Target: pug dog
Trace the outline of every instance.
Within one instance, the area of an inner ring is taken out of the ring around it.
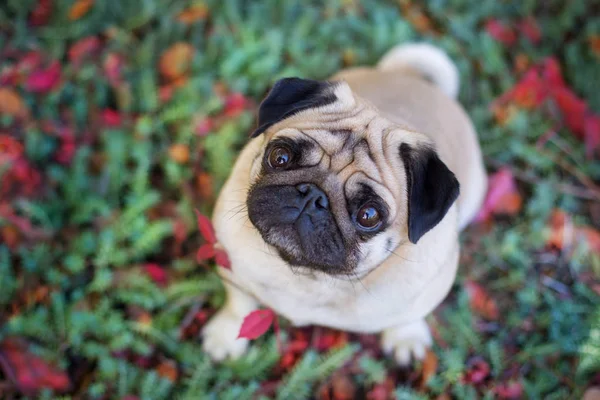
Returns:
[[[237,337],[245,316],[262,305],[270,308],[296,326],[319,325],[359,333],[381,333],[382,348],[402,365],[423,357],[432,341],[425,317],[446,297],[456,276],[459,257],[459,232],[475,217],[486,192],[486,175],[474,126],[456,99],[459,87],[458,69],[443,51],[429,44],[414,43],[397,46],[385,55],[376,67],[346,69],[325,82],[288,77],[277,82],[259,107],[257,127],[236,162],[230,176],[221,191],[214,210],[213,221],[218,241],[230,256],[231,270],[220,269],[226,290],[227,302],[203,330],[203,348],[215,361],[241,356],[249,342]]]

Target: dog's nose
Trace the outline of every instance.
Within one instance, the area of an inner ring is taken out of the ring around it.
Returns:
[[[306,207],[314,207],[318,209],[327,209],[329,205],[328,199],[325,193],[319,188],[315,184],[309,183],[303,183],[296,186],[297,189],[303,199],[306,203]]]

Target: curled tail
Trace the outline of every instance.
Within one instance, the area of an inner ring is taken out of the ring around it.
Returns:
[[[401,67],[408,67],[420,73],[426,78],[430,80],[445,93],[452,98],[456,98],[459,91],[459,75],[457,67],[444,51],[430,44],[424,43],[409,43],[396,46],[387,52],[380,60],[377,67],[382,70],[392,70]]]

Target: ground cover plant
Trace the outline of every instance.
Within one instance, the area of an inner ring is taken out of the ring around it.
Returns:
[[[4,0],[0,6],[0,398],[127,399],[374,399],[580,398],[587,388],[600,384],[600,95],[597,82],[600,64],[600,3],[594,1],[503,2],[488,0],[375,1],[109,0]],[[198,333],[225,299],[215,268],[227,267],[227,256],[216,249],[203,215],[210,215],[213,202],[253,124],[258,102],[277,78],[288,76],[323,79],[344,66],[372,64],[393,45],[408,40],[426,40],[444,48],[461,68],[461,99],[477,127],[492,184],[480,217],[462,236],[461,271],[450,295],[429,320],[437,342],[424,361],[401,371],[381,354],[376,336],[350,334],[319,327],[296,329],[264,310],[267,322],[244,358],[214,366],[202,351]],[[278,320],[278,335],[269,325]]]

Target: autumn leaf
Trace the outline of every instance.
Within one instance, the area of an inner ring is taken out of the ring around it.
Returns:
[[[191,24],[200,20],[204,20],[208,15],[208,9],[206,5],[202,4],[197,4],[185,9],[178,14],[177,19],[180,22],[186,24]]]
[[[29,16],[29,23],[34,26],[41,26],[46,25],[50,18],[52,13],[53,4],[52,0],[38,0],[37,4],[32,11]]]
[[[425,388],[428,382],[435,374],[437,370],[438,364],[438,359],[435,353],[431,349],[427,349],[427,351],[424,359],[422,365],[421,377],[419,387],[421,388]]]
[[[226,269],[231,270],[231,264],[229,258],[227,254],[224,250],[220,249],[216,249],[215,256],[215,260],[216,264]]]
[[[462,378],[462,382],[466,384],[477,385],[482,383],[490,374],[490,366],[482,357],[476,357],[469,361],[467,365],[467,369],[464,374]]]
[[[600,57],[600,35],[596,34],[591,34],[588,39],[591,51],[598,57]]]
[[[47,93],[56,87],[60,81],[61,77],[61,68],[58,61],[53,61],[48,68],[35,71],[30,74],[26,81],[26,89],[35,93]]]
[[[491,320],[497,320],[499,316],[497,305],[490,295],[489,295],[484,287],[473,281],[467,280],[465,283],[465,287],[469,297],[469,303],[472,310],[485,318]]]
[[[181,144],[173,144],[169,149],[169,155],[172,160],[180,164],[184,164],[188,162],[190,155],[188,146]]]
[[[104,74],[109,82],[112,86],[119,86],[122,82],[122,72],[124,68],[124,62],[123,58],[119,55],[114,53],[109,53],[104,60],[103,65]]]
[[[158,375],[172,382],[176,382],[179,374],[176,362],[172,360],[164,360],[157,366],[156,371]]]
[[[592,159],[594,155],[600,148],[600,116],[593,114],[595,115],[586,115],[584,122],[584,139],[586,151],[586,156],[588,159]]]
[[[579,244],[584,244],[593,252],[600,255],[600,232],[592,227],[582,226],[576,226],[573,222],[570,216],[560,209],[557,209],[552,212],[549,223],[550,232],[546,242],[548,246],[564,251],[571,250]]]
[[[522,198],[517,189],[515,181],[512,172],[507,168],[502,168],[489,178],[488,187],[488,191],[482,207],[475,221],[486,221],[490,219],[492,215],[515,215],[520,211],[522,204]]]
[[[243,112],[246,107],[248,102],[246,98],[240,93],[232,93],[226,97],[225,102],[224,108],[223,112],[225,116],[233,118],[237,116]]]
[[[252,312],[245,317],[239,332],[238,338],[246,338],[252,340],[264,335],[273,323],[275,318],[275,313],[269,309],[265,309],[263,310],[257,310]]]
[[[513,45],[517,41],[517,36],[513,28],[509,26],[505,23],[495,19],[492,19],[486,22],[485,27],[486,31],[491,37],[507,46]]]
[[[208,117],[206,117],[199,120],[195,123],[194,132],[199,136],[206,136],[214,127],[214,123],[212,119]]]
[[[166,272],[164,268],[157,264],[153,263],[149,263],[144,265],[144,269],[146,273],[154,282],[160,286],[165,286],[168,282],[168,277]]]
[[[4,371],[4,376],[13,381],[21,393],[27,396],[36,396],[42,389],[50,389],[57,392],[64,392],[70,388],[71,383],[67,374],[50,363],[29,351],[27,344],[23,341],[15,338],[6,338],[0,345],[0,368]]]
[[[204,239],[209,243],[213,244],[217,241],[212,223],[209,218],[201,213],[197,209],[195,211],[197,218],[197,222],[199,230]]]
[[[122,119],[121,115],[118,111],[111,109],[106,109],[102,110],[101,116],[102,122],[108,127],[118,127],[122,124]]]
[[[196,259],[198,263],[200,263],[204,261],[212,258],[215,257],[216,251],[213,244],[211,243],[206,243],[199,248],[196,254]]]
[[[68,15],[69,20],[74,21],[79,19],[86,15],[94,4],[94,0],[76,0],[74,4],[70,8]]]
[[[182,77],[188,73],[194,53],[194,49],[189,43],[179,42],[168,48],[161,56],[159,62],[159,70],[161,75],[168,81],[172,81]]]
[[[533,17],[529,16],[521,20],[518,24],[518,29],[531,43],[536,44],[540,42],[542,35],[539,25]]]
[[[80,64],[85,58],[98,52],[100,48],[101,42],[96,36],[91,36],[80,39],[76,42],[69,48],[68,55],[70,61],[75,65]]]
[[[523,395],[523,389],[521,383],[516,381],[504,383],[498,385],[494,388],[494,392],[495,392],[499,399],[521,399]]]
[[[0,87],[0,115],[8,115],[14,117],[20,117],[24,116],[28,114],[28,110],[20,95],[13,89],[4,87]]]

